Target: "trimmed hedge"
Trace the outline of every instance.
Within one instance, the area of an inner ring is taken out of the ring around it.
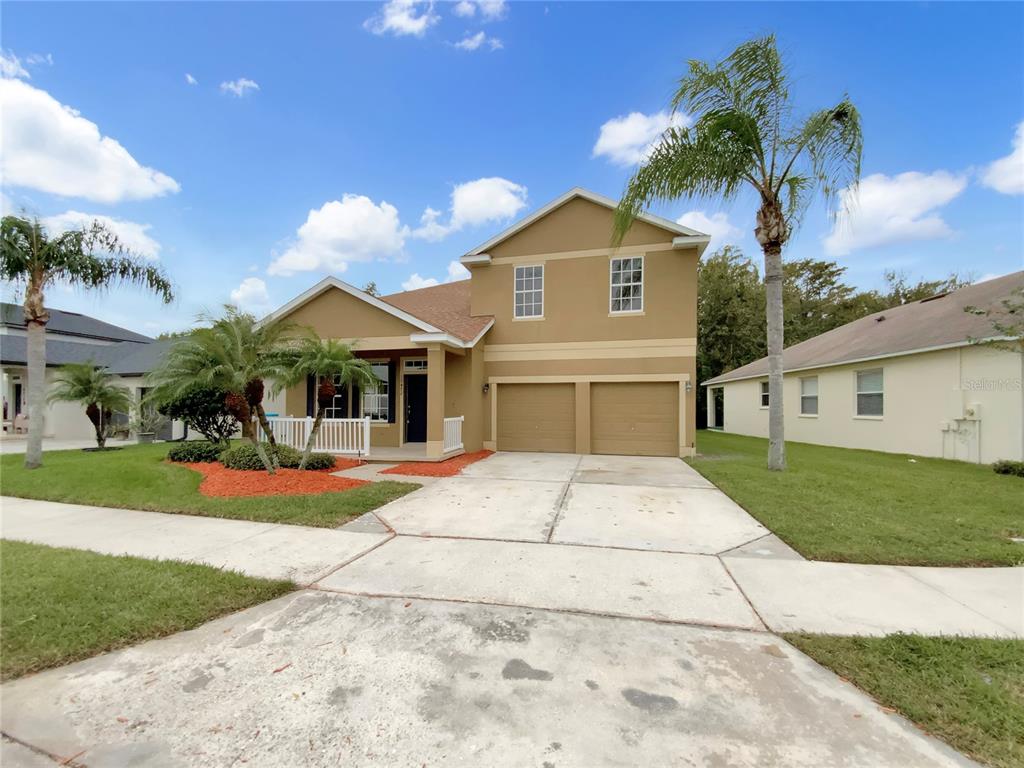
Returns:
[[[998,474],[1019,476],[1024,478],[1024,461],[1001,460],[996,462],[992,466],[994,471]]]
[[[217,461],[224,450],[223,446],[203,440],[204,441],[185,441],[175,444],[168,450],[167,459],[173,462],[192,463],[209,463]]]
[[[255,446],[247,442],[235,445],[220,455],[220,459],[224,466],[230,469],[241,470],[264,470],[265,468],[256,451]],[[283,445],[278,445],[277,452],[279,465],[283,468],[298,468],[302,458],[302,451]],[[312,453],[306,467],[307,470],[320,470],[334,467],[335,460],[332,455],[324,453]],[[271,450],[269,444],[263,444],[269,458]]]

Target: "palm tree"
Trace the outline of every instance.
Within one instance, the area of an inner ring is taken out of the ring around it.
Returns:
[[[769,366],[769,470],[785,469],[782,381],[783,317],[783,284],[782,251],[814,193],[819,192],[831,209],[843,187],[855,191],[860,175],[862,136],[859,112],[848,97],[803,119],[794,119],[789,80],[772,35],[744,43],[718,65],[693,60],[671,103],[672,112],[682,108],[695,120],[691,128],[670,127],[629,181],[616,213],[613,243],[619,246],[637,214],[654,201],[672,201],[684,196],[735,198],[744,190],[753,190],[758,201],[755,235],[763,251],[765,264],[767,339]]]
[[[294,327],[280,322],[259,323],[251,314],[242,312],[232,305],[226,305],[222,317],[201,316],[199,321],[210,322],[177,341],[170,349],[161,364],[148,378],[155,390],[152,394],[155,401],[164,401],[181,395],[197,384],[226,391],[225,403],[229,411],[241,424],[243,437],[251,441],[268,471],[273,474],[278,465],[277,445],[262,404],[267,378],[276,381],[287,375],[280,352],[285,335]],[[255,414],[271,446],[269,457],[263,448],[252,420]]]
[[[172,286],[164,272],[125,248],[115,233],[97,221],[87,228],[51,236],[38,220],[8,215],[0,223],[0,279],[24,285],[24,313],[27,329],[28,402],[29,427],[25,467],[31,469],[42,465],[43,410],[45,399],[45,328],[50,316],[45,307],[45,291],[55,282],[91,289],[104,289],[119,284],[129,284],[143,287],[158,295],[166,304],[174,300]]]
[[[54,380],[54,385],[47,399],[51,402],[76,402],[85,405],[86,415],[93,424],[98,448],[103,451],[114,411],[127,413],[132,405],[128,389],[115,383],[115,377],[90,362],[66,364],[59,369]]]
[[[316,392],[317,404],[316,416],[308,437],[299,469],[304,469],[311,453],[321,426],[326,408],[330,407],[336,394],[335,379],[344,386],[354,382],[364,391],[375,388],[378,382],[368,361],[355,357],[350,346],[334,339],[321,339],[312,328],[307,328],[303,334],[281,352],[280,368],[284,378],[276,378],[274,386],[275,392],[306,380],[309,375],[320,379]]]

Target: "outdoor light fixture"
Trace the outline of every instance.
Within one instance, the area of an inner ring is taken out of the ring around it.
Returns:
[[[489,390],[489,383],[484,383],[482,387],[482,390],[483,394],[488,394]]]
[[[692,392],[693,388],[692,384],[690,381],[686,381],[685,384],[685,392],[688,393]]]

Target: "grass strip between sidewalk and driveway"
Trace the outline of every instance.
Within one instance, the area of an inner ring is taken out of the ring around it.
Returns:
[[[808,559],[860,563],[943,566],[1010,566],[1024,563],[1024,544],[1011,540],[1024,535],[1024,478],[996,474],[988,465],[798,443],[786,443],[788,468],[778,473],[766,469],[767,443],[764,439],[704,430],[697,434],[697,455],[687,461],[768,528]]]
[[[894,635],[883,637],[845,637],[792,634],[783,637],[803,652],[873,696],[881,705],[891,708],[974,759],[997,768],[1020,768],[1024,761],[1024,640]]]
[[[23,467],[24,456],[13,454],[0,457],[0,494],[18,497],[87,505],[333,528],[419,488],[419,484],[388,481],[371,483],[345,491],[306,495],[212,498],[199,492],[202,475],[182,465],[166,462],[167,444],[127,446],[121,450],[105,452],[61,451],[45,453],[42,468],[27,470]]]
[[[0,677],[4,680],[86,658],[104,652],[195,627],[216,617],[270,600],[295,588],[291,582],[257,579],[203,565],[108,555],[6,540],[0,542]]]

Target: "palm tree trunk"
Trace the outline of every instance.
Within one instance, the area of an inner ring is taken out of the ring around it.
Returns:
[[[786,469],[784,435],[783,383],[783,324],[784,320],[783,305],[783,272],[781,252],[781,246],[769,246],[764,249],[766,293],[767,344],[769,368],[769,447],[768,466],[770,470],[780,471]]]
[[[42,442],[44,426],[45,390],[45,364],[46,356],[45,321],[27,320],[27,369],[28,385],[27,389],[28,427],[27,445],[24,465],[28,470],[42,466]]]
[[[265,412],[261,403],[257,403],[255,408],[260,425],[267,437],[271,449],[270,454],[274,467],[279,468],[279,460],[277,450],[277,443]]]
[[[99,419],[94,427],[97,445],[101,451],[105,448],[106,430],[106,425],[104,421],[104,412],[102,408],[100,408]]]
[[[317,413],[309,435],[299,467],[300,470],[304,470],[311,454],[324,417],[324,408],[318,405]]]

